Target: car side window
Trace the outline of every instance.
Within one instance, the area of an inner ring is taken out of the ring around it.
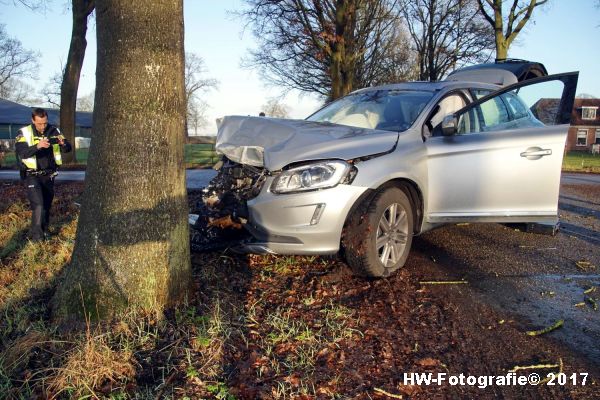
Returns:
[[[457,120],[449,127],[451,134],[464,134],[508,130],[516,130],[524,128],[536,128],[548,125],[561,125],[570,123],[578,75],[577,71],[568,73],[530,79],[493,92],[481,93],[476,90],[471,90],[471,94],[475,101],[453,115]],[[452,127],[456,127],[456,132]]]
[[[510,121],[510,116],[507,108],[500,95],[499,97],[495,97],[473,108],[460,116],[458,123],[458,129],[457,134],[464,134],[491,131],[503,126]]]

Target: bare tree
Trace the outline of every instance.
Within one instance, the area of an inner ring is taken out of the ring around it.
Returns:
[[[206,77],[207,70],[203,59],[195,53],[185,53],[185,95],[187,108],[186,133],[190,127],[197,135],[198,129],[204,126],[208,123],[205,116],[205,113],[208,107],[207,103],[201,98],[202,94],[214,89],[218,88],[218,80]]]
[[[475,0],[405,0],[401,6],[403,15],[411,35],[418,62],[420,80],[437,81],[450,71],[461,65],[486,61],[490,58],[494,45],[494,37],[487,28],[486,22],[478,10],[478,6]]]
[[[32,106],[41,103],[41,101],[35,94],[35,89],[30,85],[21,80],[14,78],[10,78],[3,86],[0,90],[0,98],[26,105]]]
[[[61,92],[61,87],[63,79],[63,73],[57,72],[50,77],[47,82],[41,90],[40,95],[43,99],[43,103],[47,106],[55,108],[60,108]]]
[[[87,44],[86,37],[88,19],[95,7],[95,0],[72,0],[71,6],[72,10],[72,27],[71,40],[63,75],[60,92],[60,124],[61,130],[67,139],[74,143],[75,137],[75,116],[77,101],[77,95],[81,71],[83,64]],[[64,154],[63,161],[67,163],[72,163],[76,162],[76,151]]]
[[[548,2],[548,0],[512,0],[512,4],[508,5],[509,1],[501,0],[477,0],[480,11],[493,30],[495,36],[496,56],[496,60],[503,60],[507,58],[508,54],[508,50],[510,46],[532,16],[534,9]],[[508,15],[506,19],[504,17],[504,11],[508,10]]]
[[[251,52],[251,58],[246,65],[260,68],[262,74],[270,83],[307,92],[320,94],[332,100],[344,95],[352,90],[387,80],[390,70],[403,68],[397,57],[394,62],[387,62],[401,53],[389,42],[400,43],[396,40],[399,32],[394,8],[398,0],[245,0],[249,7],[242,14],[252,26],[254,34],[259,44],[258,48]]]
[[[183,0],[148,1],[141,8],[137,2],[118,0],[97,0],[97,42],[98,50],[94,126],[86,174],[86,180],[72,261],[67,265],[53,300],[53,315],[60,320],[74,318],[80,321],[88,314],[100,318],[107,318],[130,309],[140,309],[159,315],[165,307],[183,300],[188,293],[191,277],[187,198],[185,185],[184,148],[185,98],[184,65]]]
[[[289,107],[283,103],[277,98],[270,98],[267,103],[262,106],[262,110],[267,116],[277,118],[289,118]]]
[[[11,0],[13,1],[7,0],[2,0],[4,1],[0,1],[0,4],[5,4],[12,3],[15,5],[19,4],[22,5],[31,10],[46,10],[47,0]]]
[[[0,95],[4,97],[7,96],[8,83],[12,80],[14,86],[14,79],[29,78],[35,77],[35,73],[38,68],[38,64],[37,59],[40,55],[24,48],[19,40],[10,37],[7,32],[4,25],[0,23]]]
[[[91,92],[84,96],[78,98],[77,101],[77,111],[81,111],[92,112],[94,108],[94,104],[95,90],[92,90]]]
[[[193,99],[187,102],[186,127],[186,133],[189,135],[192,131],[194,135],[198,135],[198,131],[202,128],[208,126],[209,123],[206,117],[206,112],[208,108],[208,104],[204,101],[200,99]]]

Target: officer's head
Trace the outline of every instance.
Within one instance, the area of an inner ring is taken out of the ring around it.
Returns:
[[[48,116],[46,110],[45,110],[41,108],[36,108],[32,110],[32,122],[38,132],[43,133],[48,124]]]

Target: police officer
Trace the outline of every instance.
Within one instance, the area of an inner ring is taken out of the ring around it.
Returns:
[[[71,145],[64,137],[56,127],[48,124],[48,115],[44,109],[37,108],[32,111],[32,124],[21,128],[16,138],[15,150],[21,174],[21,179],[24,179],[27,187],[27,193],[32,211],[32,220],[28,238],[33,241],[40,241],[46,239],[50,215],[50,210],[54,195],[54,179],[57,174],[58,167],[62,164],[61,152],[71,152]]]

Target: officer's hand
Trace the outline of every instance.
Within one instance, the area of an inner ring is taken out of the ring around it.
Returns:
[[[65,144],[64,137],[63,135],[59,135],[58,137],[57,135],[58,142],[60,146],[63,146]]]
[[[39,149],[46,148],[50,147],[50,143],[48,139],[47,138],[43,138],[38,142],[37,147]]]

